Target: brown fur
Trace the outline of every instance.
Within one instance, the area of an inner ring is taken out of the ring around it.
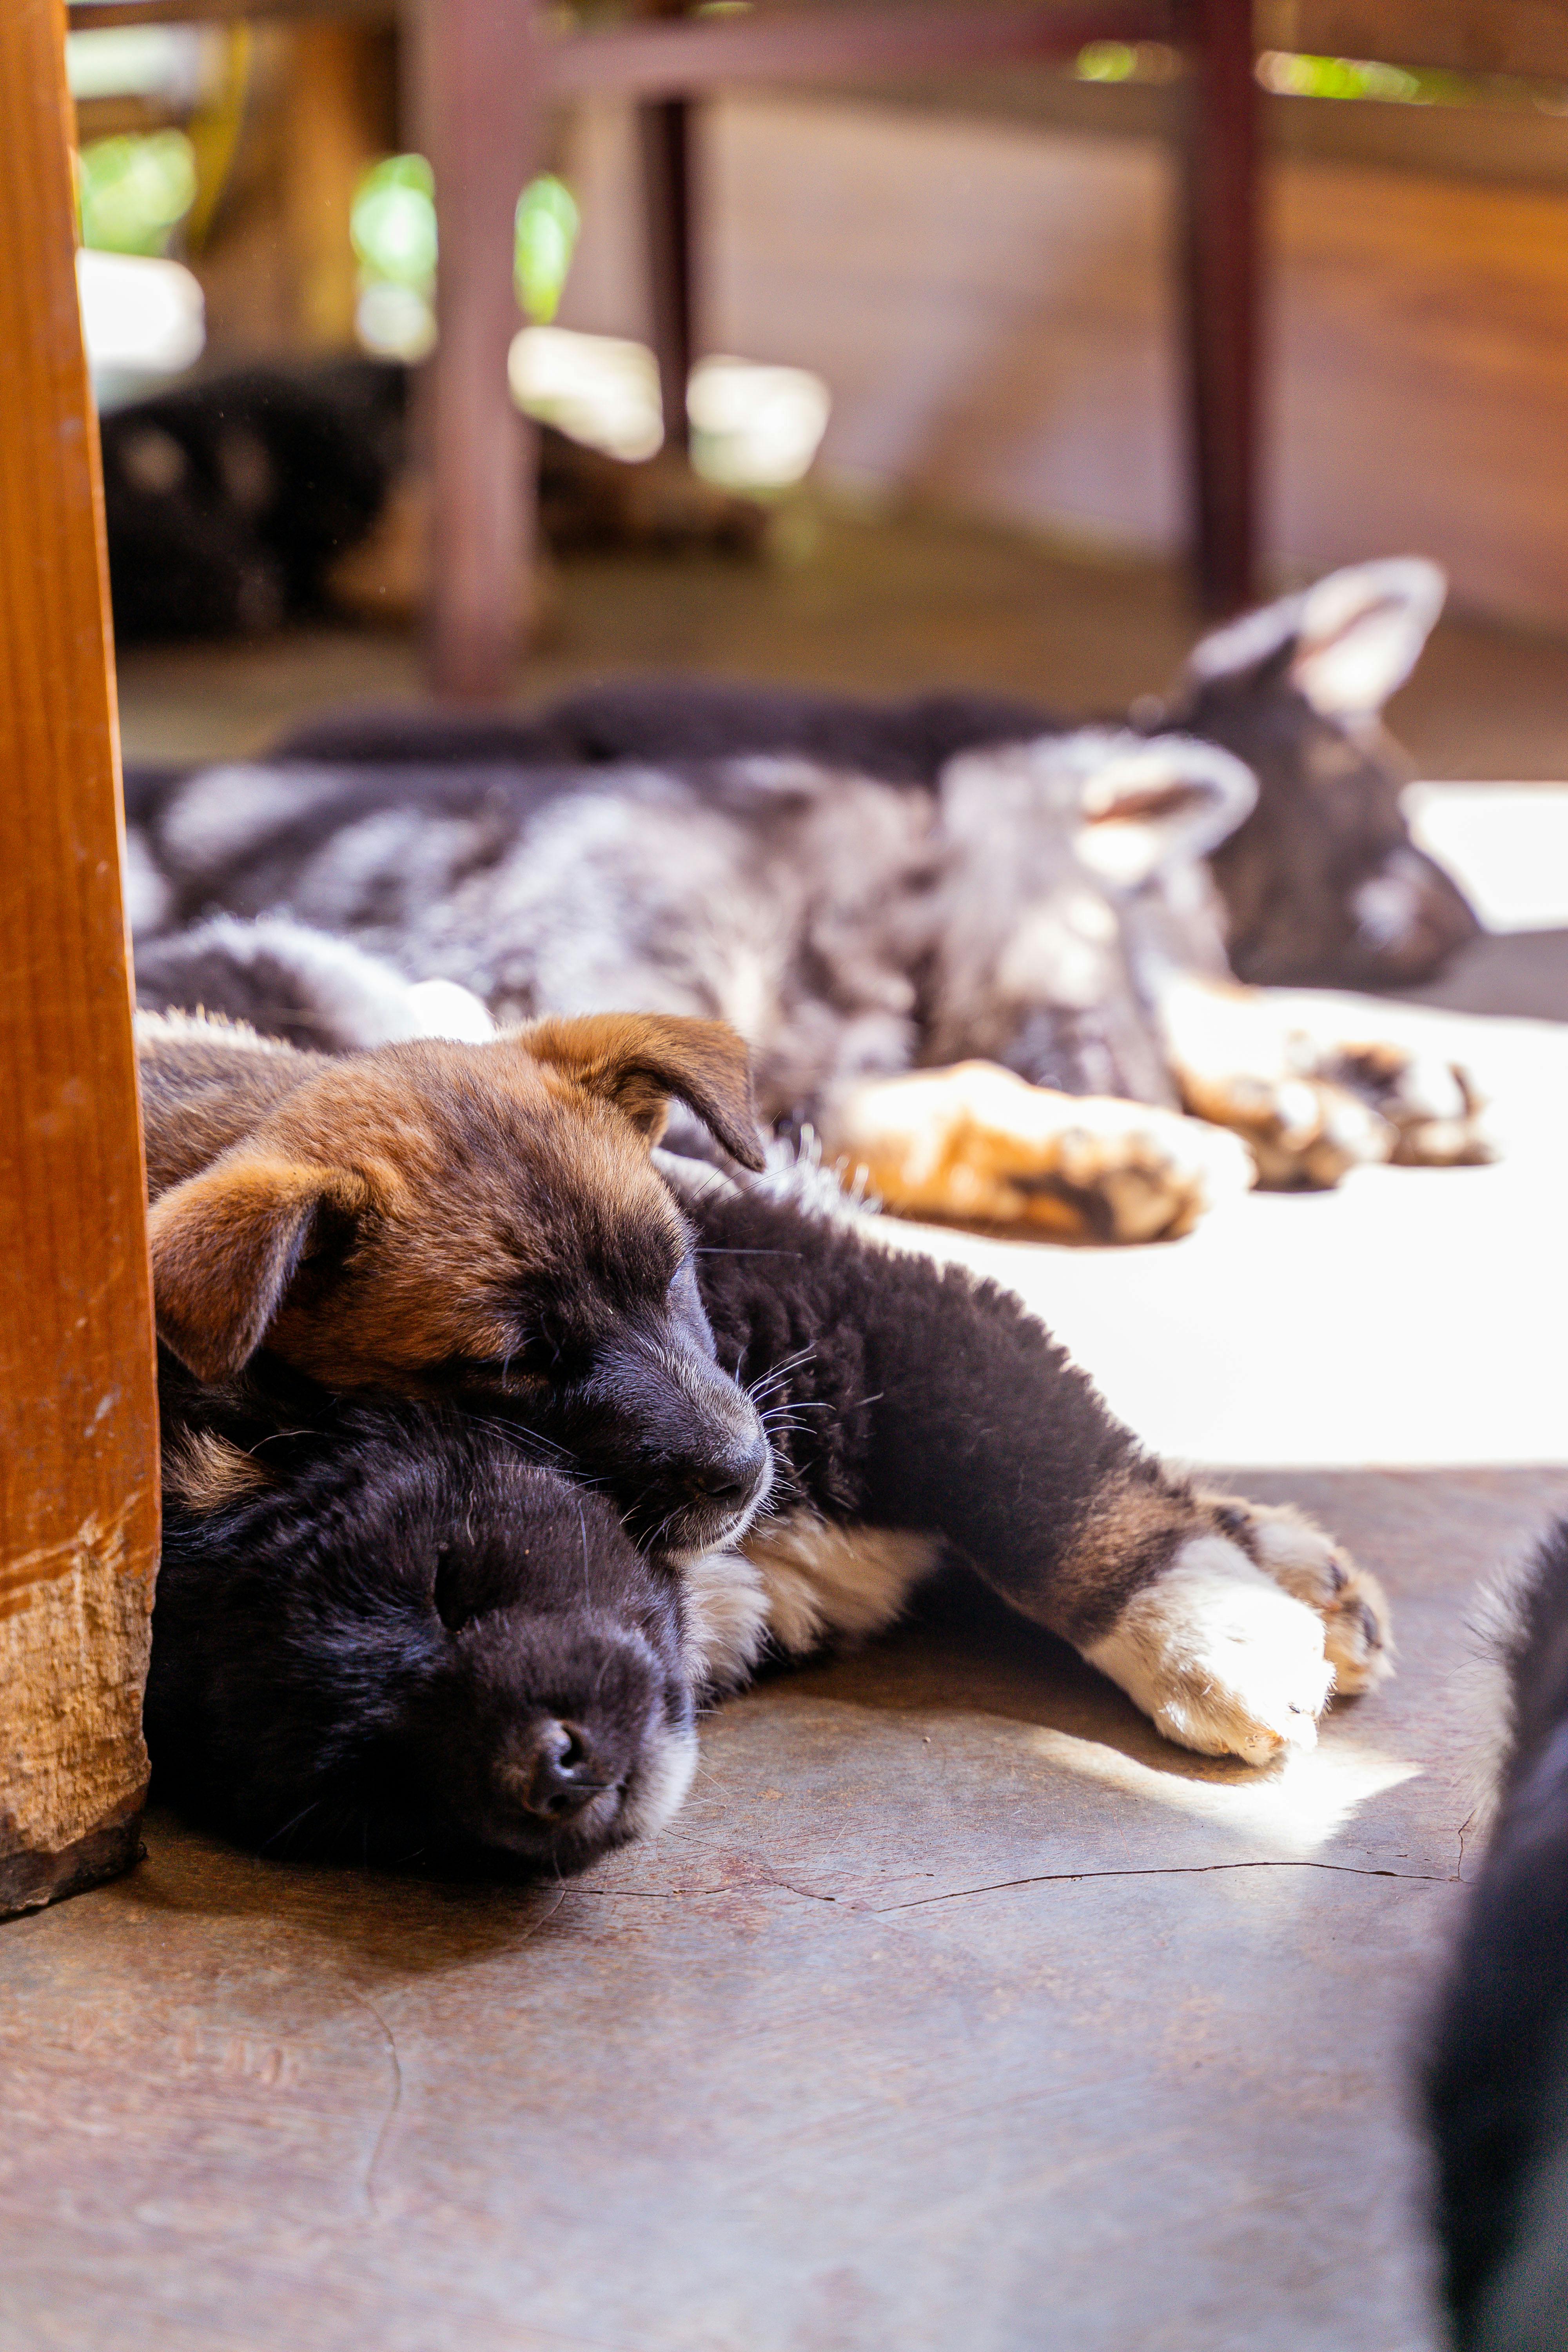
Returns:
[[[483,1046],[422,1041],[340,1059],[298,1053],[203,1023],[145,1023],[141,1045],[152,1213],[150,1233],[160,1336],[202,1380],[237,1371],[261,1345],[326,1386],[426,1390],[459,1365],[506,1362],[524,1349],[530,1293],[551,1285],[563,1263],[586,1265],[614,1293],[623,1256],[672,1275],[686,1249],[681,1220],[648,1160],[674,1093],[688,1102],[737,1158],[760,1166],[744,1045],[721,1023],[615,1014],[547,1022]]]

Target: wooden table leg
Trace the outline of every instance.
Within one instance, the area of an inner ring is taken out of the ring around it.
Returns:
[[[686,390],[696,356],[694,286],[696,226],[693,169],[693,107],[687,100],[676,99],[645,103],[637,108],[654,333],[667,441],[682,451],[689,446]]]
[[[1186,0],[1188,69],[1184,152],[1185,319],[1193,552],[1197,586],[1205,608],[1224,614],[1246,604],[1256,593],[1259,404],[1259,174],[1258,89],[1255,78],[1251,0]]]
[[[125,1867],[134,1857],[147,1770],[139,1722],[157,1543],[156,1412],[142,1148],[121,873],[118,749],[97,440],[78,311],[62,0],[7,0],[0,22],[0,334],[6,383],[0,416],[0,1915],[46,1902]]]
[[[513,284],[514,208],[541,153],[542,83],[534,0],[425,0],[420,27],[420,108],[435,173],[440,241],[437,289],[438,343],[431,363],[432,526],[429,658],[430,685],[440,694],[476,700],[499,697],[510,682],[530,612],[528,589],[534,535],[534,476],[524,424],[510,400],[506,369],[510,345],[521,322]]]

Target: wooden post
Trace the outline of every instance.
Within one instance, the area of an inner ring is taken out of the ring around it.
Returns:
[[[432,478],[429,673],[437,693],[468,699],[494,698],[507,690],[530,612],[528,583],[534,541],[534,467],[525,461],[528,436],[510,396],[507,355],[521,320],[514,291],[514,219],[517,198],[535,170],[542,144],[542,63],[533,0],[424,0],[420,34],[420,111],[434,168],[440,243],[437,286],[438,343],[433,359],[429,414]]]
[[[1259,309],[1259,218],[1258,115],[1250,0],[1186,0],[1187,76],[1184,163],[1185,314],[1193,549],[1197,587],[1205,608],[1223,614],[1243,605],[1255,594],[1258,527]]]
[[[147,1771],[139,1720],[157,1544],[156,1413],[143,1173],[121,873],[118,749],[97,436],[79,320],[62,0],[8,0],[0,24],[0,1914],[32,1907],[124,1868],[134,1857]]]
[[[666,441],[684,451],[689,443],[686,392],[696,354],[695,291],[695,212],[692,145],[693,110],[690,101],[678,98],[646,102],[637,109],[643,179],[655,352],[658,368]]]

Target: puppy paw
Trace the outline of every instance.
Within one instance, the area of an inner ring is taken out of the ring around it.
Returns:
[[[1312,1609],[1322,1622],[1326,1654],[1334,1671],[1334,1692],[1346,1696],[1372,1689],[1392,1675],[1394,1649],[1390,1607],[1378,1580],[1358,1565],[1325,1531],[1291,1506],[1269,1507],[1234,1497],[1205,1496],[1223,1529],[1242,1546],[1253,1562],[1292,1596]]]
[[[1239,1545],[1218,1532],[1188,1537],[1164,1573],[1134,1593],[1108,1633],[1084,1651],[1088,1660],[1118,1684],[1170,1740],[1205,1754],[1233,1755],[1259,1767],[1316,1742],[1317,1722],[1333,1685],[1334,1669],[1326,1654],[1324,1619],[1256,1564]]]
[[[1270,1076],[1237,1072],[1197,1078],[1184,1073],[1184,1096],[1190,1111],[1237,1134],[1247,1144],[1257,1162],[1259,1184],[1267,1189],[1330,1189],[1352,1167],[1384,1162],[1394,1156],[1398,1139],[1396,1128],[1356,1092],[1324,1078],[1294,1074]]]
[[[1363,1102],[1394,1130],[1394,1141],[1390,1157],[1399,1165],[1447,1166],[1486,1164],[1497,1156],[1483,1123],[1485,1103],[1464,1067],[1385,1042],[1344,1045],[1324,1064],[1323,1076]]]
[[[1070,1097],[1032,1086],[997,1065],[975,1062],[847,1087],[828,1108],[824,1126],[829,1152],[865,1176],[886,1207],[908,1214],[973,1223],[1027,1225],[1061,1239],[1126,1243],[1180,1237],[1219,1201],[1245,1192],[1254,1180],[1252,1161],[1235,1136],[1177,1113],[1118,1098]]]

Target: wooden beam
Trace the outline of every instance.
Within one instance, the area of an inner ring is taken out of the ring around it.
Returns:
[[[1162,0],[1121,0],[1121,5],[984,5],[969,7],[910,5],[754,15],[733,19],[643,23],[559,39],[549,49],[549,74],[553,91],[570,97],[628,91],[645,98],[673,98],[751,82],[831,80],[906,76],[935,68],[960,70],[1014,59],[1043,61],[1070,58],[1089,42],[1173,39],[1173,10]]]
[[[1258,525],[1259,317],[1258,91],[1254,71],[1250,0],[1188,0],[1184,178],[1184,311],[1192,543],[1198,593],[1206,609],[1224,614],[1248,603],[1255,592]]]
[[[666,441],[682,451],[690,446],[687,401],[690,372],[697,357],[696,285],[698,270],[693,104],[683,98],[642,102],[636,110],[643,183],[647,257],[649,274],[654,350],[658,373]]]
[[[157,1543],[156,1412],[142,1150],[121,877],[118,751],[97,435],[79,327],[61,0],[11,0],[0,16],[0,341],[7,387],[0,415],[0,1070],[5,1143],[0,1181],[0,1913],[33,1906],[123,1867],[134,1857],[147,1770],[139,1722]]]
[[[517,201],[542,151],[543,80],[533,0],[425,0],[420,21],[420,115],[435,173],[440,248],[437,279],[437,345],[430,364],[429,426],[432,466],[432,533],[429,609],[429,677],[435,692],[456,698],[484,700],[507,690],[531,614],[528,600],[534,529],[534,467],[524,463],[529,432],[510,399],[507,354],[521,322],[514,285],[514,218]]]
[[[877,5],[851,10],[793,10],[787,15],[624,25],[605,31],[557,36],[542,43],[542,68],[555,94],[572,96],[620,92],[653,99],[675,98],[735,84],[907,76],[931,68],[977,67],[1016,59],[1068,58],[1095,40],[1172,40],[1174,17],[1169,0],[977,0],[977,5]],[[73,29],[116,24],[331,15],[388,16],[387,0],[70,0]]]

